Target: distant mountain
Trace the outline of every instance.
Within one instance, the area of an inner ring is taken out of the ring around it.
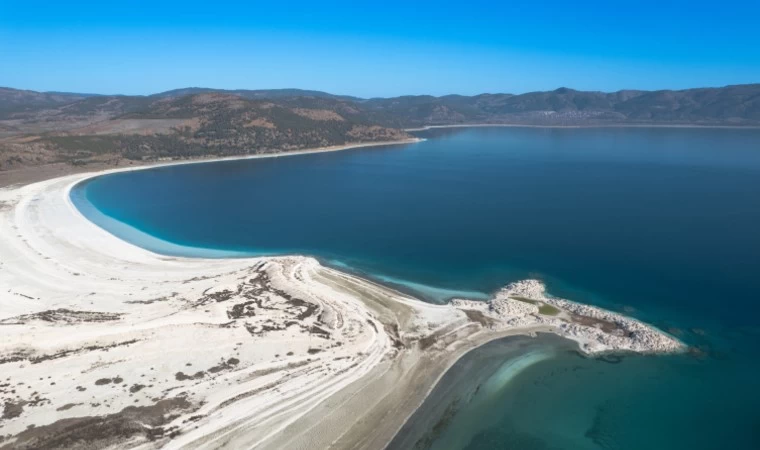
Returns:
[[[645,92],[615,106],[617,111],[623,114],[630,120],[663,122],[664,121],[679,121],[689,123],[711,122],[734,123],[755,123],[760,122],[760,84],[728,86],[723,88],[711,88],[693,89],[678,91],[665,91]]]
[[[383,99],[371,99],[362,104],[370,111],[387,113],[393,122],[407,126],[416,126],[479,123],[505,123],[547,125],[659,124],[734,125],[760,125],[760,84],[707,88],[674,91],[620,91],[612,93],[581,91],[563,88],[547,92],[534,92],[517,95],[503,94],[484,94],[470,97],[458,96],[433,97],[427,96],[402,97]]]
[[[520,94],[482,94],[474,96],[449,95],[438,97],[424,95],[366,99],[317,91],[293,89],[249,90],[228,90],[194,87],[173,90],[147,96],[98,96],[87,94],[24,91],[0,87],[0,119],[22,119],[44,110],[58,110],[44,115],[70,114],[58,108],[65,105],[74,113],[112,112],[116,114],[133,111],[157,99],[176,98],[199,94],[215,94],[230,95],[252,100],[269,100],[279,102],[296,102],[323,99],[353,103],[354,107],[381,123],[400,127],[476,123],[531,123],[540,125],[626,123],[741,124],[751,125],[760,122],[760,84],[681,90],[642,91],[626,90],[609,93],[562,88],[551,91]]]
[[[244,90],[246,89],[229,90],[191,87],[189,88],[182,88],[151,95],[151,97],[164,98],[170,97],[174,98],[188,95],[206,93],[213,93],[234,95],[249,99],[271,99],[269,100],[299,97],[307,97],[324,98],[348,101],[361,101],[362,99],[350,96],[336,95],[320,91],[295,89]]]
[[[760,126],[760,84],[682,90],[643,91],[625,90],[611,93],[573,90],[568,88],[514,95],[510,94],[450,95],[437,97],[424,95],[366,99],[297,89],[255,90],[223,90],[193,87],[144,96],[103,95],[28,91],[0,87],[0,169],[59,161],[83,163],[121,158],[142,159],[198,157],[208,155],[227,155],[282,151],[357,142],[403,139],[409,137],[402,129],[438,125],[483,124],[514,124],[560,126],[629,125],[717,125]]]
[[[29,111],[34,111],[74,102],[81,100],[89,96],[88,94],[61,93],[59,92],[40,92],[0,87],[0,117],[11,113]]]

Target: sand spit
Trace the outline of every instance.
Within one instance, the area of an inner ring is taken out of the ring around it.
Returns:
[[[546,296],[539,282],[512,285],[488,303],[460,300],[448,305],[430,305],[360,278],[320,265],[315,259],[301,256],[241,259],[198,259],[160,256],[122,241],[83,218],[68,198],[72,185],[92,175],[78,174],[0,192],[0,448],[220,448],[384,448],[445,371],[468,350],[496,338],[512,334],[552,331],[578,340],[586,352],[611,350],[672,351],[681,347],[677,341],[641,323],[608,312]],[[546,304],[559,309],[547,316]]]

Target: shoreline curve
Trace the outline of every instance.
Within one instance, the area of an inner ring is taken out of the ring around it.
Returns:
[[[220,444],[266,448],[289,446],[384,448],[448,369],[468,351],[500,337],[546,331],[576,340],[586,354],[607,351],[666,352],[684,350],[676,340],[638,321],[592,307],[550,298],[535,280],[510,285],[488,302],[458,300],[442,306],[425,303],[371,281],[321,265],[312,257],[292,256],[214,259],[174,257],[157,254],[116,237],[85,217],[71,201],[70,190],[84,180],[109,173],[155,167],[147,166],[67,176],[20,187],[0,189],[0,291],[0,363],[10,383],[26,388],[0,394],[11,412],[0,419],[0,448],[48,448],[64,439],[81,439],[118,448],[155,446],[212,448]],[[588,318],[595,324],[620,322],[657,341],[636,342],[571,319],[575,316]],[[541,317],[536,305],[513,298],[528,295],[530,300],[559,307],[567,316]],[[105,432],[117,425],[129,431],[115,442]]]

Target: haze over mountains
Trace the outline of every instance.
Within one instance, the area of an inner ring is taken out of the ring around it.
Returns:
[[[218,156],[283,151],[360,142],[392,141],[410,137],[403,129],[428,126],[488,123],[557,126],[630,125],[667,125],[760,126],[760,84],[673,91],[620,91],[611,93],[580,91],[562,88],[553,91],[518,94],[484,94],[473,96],[409,96],[367,99],[298,89],[252,90],[226,90],[203,88],[184,88],[146,96],[106,95],[34,91],[0,88],[0,170],[57,162],[84,164],[95,162],[114,164],[123,159],[140,160]]]

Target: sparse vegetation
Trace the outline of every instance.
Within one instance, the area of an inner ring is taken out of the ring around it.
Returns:
[[[553,316],[555,316],[561,313],[561,310],[553,306],[540,301],[518,296],[512,296],[508,298],[518,301],[535,305],[537,305],[539,314]]]
[[[267,101],[241,99],[235,96],[214,94],[199,94],[188,96],[131,104],[126,113],[84,128],[20,139],[6,139],[0,143],[0,169],[51,162],[65,162],[75,165],[124,159],[138,161],[168,159],[184,159],[211,156],[230,156],[287,151],[359,142],[390,141],[409,137],[404,131],[372,125],[367,118],[339,100],[324,100],[316,104],[310,100],[304,103],[320,107],[316,109],[303,108],[303,102],[291,101],[286,104],[277,104]],[[101,105],[91,99],[85,99],[76,104],[77,114],[84,114],[90,104]],[[136,122],[140,122],[137,131],[129,128]],[[28,155],[38,155],[38,160],[29,160]],[[150,123],[155,121],[156,127],[151,130]],[[180,125],[168,128],[166,123]],[[70,114],[68,106],[64,115]]]
[[[535,92],[518,95],[504,94],[485,94],[474,96],[409,96],[366,100],[314,91],[291,90],[251,91],[246,90],[226,91],[198,88],[182,89],[149,96],[107,96],[76,94],[46,93],[0,88],[0,170],[53,163],[118,165],[120,161],[148,161],[279,152],[359,142],[393,141],[409,137],[401,128],[472,123],[509,123],[543,125],[647,124],[760,125],[760,84],[677,91],[620,91],[612,93],[586,92],[563,88],[548,92]]]
[[[554,316],[558,315],[561,311],[561,310],[551,305],[545,304],[542,303],[539,307],[539,314],[545,315]]]

